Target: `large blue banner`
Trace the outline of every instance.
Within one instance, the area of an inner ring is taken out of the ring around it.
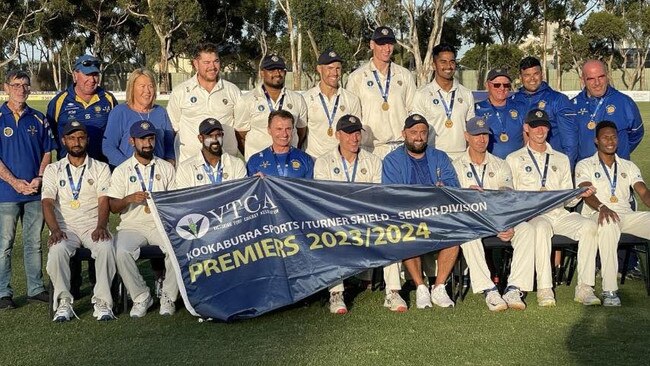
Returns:
[[[486,191],[407,185],[384,185],[256,177],[209,186],[153,194],[157,225],[164,231],[175,256],[181,291],[186,306],[192,314],[224,320],[253,317],[296,302],[343,279],[370,268],[381,267],[397,261],[495,234],[557,206],[579,194],[580,190],[538,192]]]

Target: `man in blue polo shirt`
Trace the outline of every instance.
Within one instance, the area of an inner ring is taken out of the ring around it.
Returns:
[[[0,309],[11,309],[17,307],[12,299],[13,293],[11,286],[11,254],[15,239],[17,220],[21,218],[24,253],[24,263],[27,281],[27,294],[29,300],[48,302],[48,294],[44,287],[42,277],[41,233],[43,226],[43,217],[40,194],[43,172],[51,160],[51,152],[55,147],[51,130],[43,114],[27,106],[26,101],[30,93],[30,76],[22,71],[10,71],[7,75],[3,88],[8,95],[8,101],[0,107],[0,126],[2,133],[0,137]]]
[[[631,153],[640,143],[644,135],[643,121],[636,103],[628,96],[620,92],[610,85],[605,64],[598,60],[589,60],[582,66],[582,81],[584,88],[582,92],[572,99],[576,112],[576,116],[569,130],[569,140],[573,143],[567,153],[572,164],[592,156],[596,153],[595,134],[595,129],[598,122],[605,120],[614,122],[617,128],[618,144],[617,154],[621,158],[629,160]]]
[[[269,114],[267,130],[272,140],[272,145],[261,151],[252,155],[249,159],[246,165],[249,177],[256,175],[266,175],[299,178],[305,178],[312,179],[314,163],[312,157],[297,148],[293,147],[291,143],[294,125],[294,118],[292,114],[285,110],[276,110]]]
[[[91,158],[106,162],[106,158],[102,152],[102,141],[109,113],[118,102],[112,94],[99,86],[100,70],[100,60],[90,55],[83,55],[76,59],[73,75],[74,83],[65,90],[54,97],[48,105],[47,118],[52,124],[52,129],[57,141],[62,134],[63,128],[68,122],[76,120],[84,124],[88,132],[89,146],[88,154]],[[59,159],[66,155],[65,146],[60,146],[57,151]]]
[[[547,139],[553,149],[567,154],[572,143],[569,139],[569,130],[575,116],[575,111],[572,104],[566,95],[552,89],[543,79],[543,72],[540,61],[536,58],[528,56],[522,59],[519,65],[521,82],[523,86],[511,97],[515,102],[522,103],[518,113],[524,117],[531,109],[539,109],[545,111],[549,117],[550,127]]]
[[[512,85],[510,76],[505,69],[496,68],[489,71],[485,85],[488,92],[488,98],[475,104],[475,114],[484,118],[487,122],[491,131],[489,136],[488,151],[499,158],[504,159],[509,154],[519,149],[524,146],[523,127],[523,120],[524,116],[518,111],[524,108],[507,96]]]
[[[456,187],[460,186],[455,170],[448,155],[441,151],[427,145],[429,130],[429,125],[426,119],[418,114],[413,114],[406,119],[402,135],[404,139],[404,145],[391,152],[384,158],[382,170],[382,184],[418,184]],[[437,258],[438,268],[435,284],[431,284],[431,292],[423,282],[421,259],[417,257],[404,260],[404,265],[416,285],[416,308],[423,309],[432,306],[432,302],[441,307],[453,307],[454,303],[449,297],[445,288],[445,284],[458,256],[459,250],[458,245],[440,251]]]

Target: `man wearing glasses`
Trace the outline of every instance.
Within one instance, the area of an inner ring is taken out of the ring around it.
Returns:
[[[487,80],[485,85],[488,92],[488,98],[475,104],[475,112],[477,116],[482,116],[488,123],[491,133],[489,136],[488,151],[492,154],[504,160],[507,155],[523,147],[524,146],[523,127],[523,120],[524,116],[518,111],[524,107],[517,108],[516,102],[508,97],[511,86],[511,79],[506,69],[497,68],[489,71],[487,76]]]
[[[73,84],[53,98],[48,105],[47,114],[48,121],[52,122],[52,129],[55,135],[55,140],[59,139],[66,124],[72,121],[78,121],[85,125],[90,140],[88,155],[92,158],[104,162],[108,162],[101,149],[103,136],[109,113],[118,102],[112,94],[99,86],[100,72],[100,60],[90,55],[81,55],[75,62],[73,77]],[[58,159],[66,155],[65,147],[60,146],[57,152]]]
[[[27,106],[26,101],[30,93],[30,76],[22,71],[9,71],[3,87],[9,98],[0,108],[0,127],[2,131],[0,138],[0,309],[12,309],[17,307],[12,298],[13,292],[11,285],[11,254],[15,238],[18,219],[22,222],[22,233],[28,300],[48,302],[48,294],[43,285],[42,272],[41,233],[43,226],[43,215],[41,201],[41,193],[42,177],[46,167],[51,162],[51,151],[55,146],[49,125],[43,114]]]

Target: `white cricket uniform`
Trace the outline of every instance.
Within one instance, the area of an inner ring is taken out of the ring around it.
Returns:
[[[505,161],[487,152],[482,164],[473,164],[475,172],[479,175],[477,180],[476,176],[470,165],[471,161],[468,151],[453,161],[461,188],[468,188],[473,185],[479,186],[479,181],[482,181],[482,188],[491,190],[512,189],[512,174],[508,165]],[[534,278],[534,248],[532,244],[534,237],[533,228],[526,221],[514,227],[515,234],[511,241],[513,249],[513,256],[510,274],[508,280],[508,286],[513,286],[525,291],[532,291]],[[486,262],[484,250],[481,239],[476,239],[460,245],[470,271],[471,286],[475,294],[490,289],[495,286],[490,277],[490,271]]]
[[[68,155],[60,160],[47,166],[43,174],[42,200],[50,199],[54,201],[54,209],[58,226],[68,237],[49,247],[46,269],[51,279],[54,289],[53,300],[53,309],[58,308],[58,299],[67,298],[73,301],[73,297],[70,292],[70,284],[71,274],[69,262],[77,249],[83,246],[90,250],[95,261],[96,281],[93,291],[92,303],[102,299],[110,307],[113,303],[110,287],[116,271],[115,255],[112,239],[97,241],[92,241],[92,232],[97,228],[99,213],[98,208],[99,204],[98,199],[107,195],[111,175],[108,165],[87,156],[83,164],[77,167],[69,163]],[[81,188],[78,195],[79,207],[75,209],[71,204],[74,199],[67,171],[69,165],[73,184],[78,187],[82,172]]]
[[[268,132],[268,117],[271,112],[267,99],[262,89],[262,83],[258,87],[246,94],[241,98],[240,102],[235,105],[234,116],[235,114],[235,131],[247,132],[245,143],[245,159],[247,162],[250,156],[261,151],[272,144],[271,138]],[[289,112],[294,116],[295,122],[293,132],[292,145],[297,148],[298,140],[297,129],[307,127],[307,108],[304,100],[301,94],[297,92],[283,88],[277,100],[271,102],[273,110],[283,109]],[[280,101],[283,101],[282,106],[280,106]]]
[[[339,145],[335,135],[337,121],[342,116],[349,114],[362,120],[361,107],[359,98],[348,91],[340,87],[335,95],[330,99],[323,95],[326,107],[323,106],[319,95],[321,91],[318,85],[302,94],[307,106],[307,124],[308,130],[307,143],[305,151],[311,156],[315,158],[327,153]],[[339,99],[337,109],[335,115],[332,115],[337,98]],[[331,125],[326,114],[325,109],[332,119]],[[331,126],[332,136],[328,136],[328,130]],[[363,130],[362,136],[366,134]]]
[[[339,152],[338,146],[316,160],[314,168],[314,179],[347,182],[354,176],[354,182],[365,183],[381,183],[382,165],[381,159],[373,154],[361,148],[357,157],[358,162],[357,165],[356,174],[354,174],[354,163],[350,163],[346,161],[347,169],[343,165],[342,158]],[[386,293],[401,290],[400,271],[400,262],[396,262],[384,267],[384,279],[386,286]],[[343,292],[344,288],[342,280],[340,283],[330,288],[330,292]]]
[[[449,92],[444,91],[434,79],[431,83],[419,89],[415,94],[411,113],[423,115],[431,127],[428,143],[437,149],[445,152],[453,159],[463,155],[466,149],[466,142],[464,138],[464,133],[466,129],[466,121],[475,116],[474,99],[471,91],[455,80]],[[451,125],[447,123],[448,119],[445,108],[446,103],[447,109],[451,108]],[[453,108],[451,105],[453,94]]]
[[[416,88],[415,79],[409,70],[394,63],[390,64],[391,81],[390,82],[387,100],[389,107],[386,111],[381,108],[384,101],[375,76],[375,70],[382,90],[385,90],[387,75],[383,75],[370,60],[350,74],[347,82],[346,89],[360,98],[362,113],[362,122],[367,135],[362,144],[378,157],[382,158],[403,143],[402,131],[413,102]]]
[[[208,167],[208,172],[206,172],[206,161],[200,151],[197,155],[181,163],[178,167],[176,173],[176,189],[195,187],[212,184],[208,174],[215,174],[217,167]],[[226,153],[223,153],[220,160],[222,172],[222,182],[244,178],[247,174],[245,164],[241,160]]]
[[[597,232],[597,224],[575,212],[570,213],[563,207],[557,207],[529,221],[535,231],[535,267],[537,274],[537,289],[549,289],[553,287],[551,264],[550,260],[551,252],[551,239],[554,234],[562,235],[578,241],[578,284],[593,286],[595,281],[595,274],[589,263],[594,263],[598,247]],[[530,150],[535,158],[540,170],[544,171],[546,154],[550,155],[549,160],[545,187],[549,190],[568,190],[574,188],[568,156],[555,150],[547,143],[545,152],[541,153]],[[510,167],[513,174],[513,185],[516,190],[531,191],[538,191],[542,188],[541,177],[528,153],[528,145],[507,156],[506,160]],[[566,205],[571,206],[580,201],[575,199]]]
[[[225,152],[236,156],[238,152],[237,142],[234,129],[234,107],[241,98],[241,90],[234,84],[220,78],[212,91],[205,90],[198,82],[197,75],[193,77],[175,87],[171,93],[167,109],[173,128],[176,133],[175,148],[177,162],[181,162],[193,156],[201,150],[201,144],[196,137],[199,135],[198,128],[201,122],[207,118],[215,118],[222,124],[224,132],[224,139],[223,148]]]
[[[606,222],[598,227],[600,257],[602,270],[602,291],[614,291],[618,290],[617,280],[618,266],[617,248],[621,233],[626,233],[650,240],[650,212],[634,212],[629,204],[630,194],[630,188],[639,182],[645,183],[638,167],[632,162],[616,156],[615,160],[617,164],[617,181],[614,193],[617,202],[611,202],[612,194],[609,181],[600,163],[597,153],[591,157],[581,160],[576,166],[575,179],[577,185],[589,181],[597,190],[596,196],[600,202],[618,214],[620,222]],[[584,203],[581,213],[595,222],[598,222],[599,212]],[[611,180],[614,180],[614,166],[606,168]]]
[[[144,301],[149,295],[149,290],[137,267],[136,262],[140,254],[140,247],[147,245],[157,245],[165,254],[165,268],[166,272],[162,290],[172,301],[176,300],[178,293],[178,286],[175,273],[170,257],[173,253],[169,253],[150,213],[146,213],[145,206],[154,204],[150,198],[147,203],[129,204],[120,214],[121,222],[115,240],[117,269],[124,283],[134,302]],[[143,190],[135,168],[138,167],[148,192],[151,172],[154,168],[152,192],[171,190],[175,188],[175,174],[173,166],[168,162],[155,156],[148,165],[143,165],[133,156],[114,169],[108,194],[109,197],[120,199],[139,191]]]

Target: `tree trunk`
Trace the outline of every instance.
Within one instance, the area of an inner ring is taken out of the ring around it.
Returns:
[[[169,41],[164,35],[160,34],[158,29],[156,29],[156,33],[158,33],[158,35],[160,46],[160,57],[159,70],[160,78],[159,93],[164,94],[169,93],[169,73],[168,66],[167,53]]]

